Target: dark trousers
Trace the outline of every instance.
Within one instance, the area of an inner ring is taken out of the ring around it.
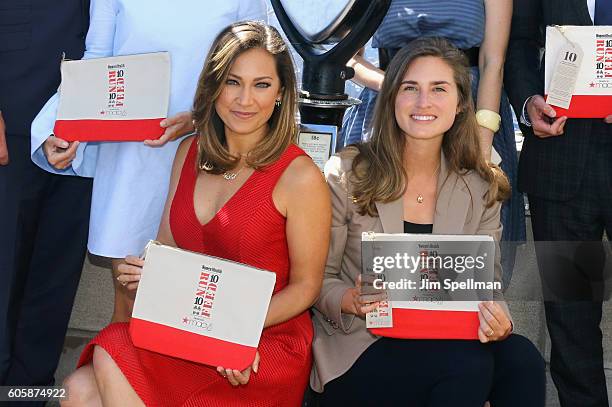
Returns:
[[[6,166],[0,166],[0,385],[48,385],[54,382],[54,375],[60,356],[71,311],[85,256],[91,198],[91,179],[50,174],[33,164],[30,159],[30,138],[26,136],[7,135],[7,141],[11,163]]]
[[[490,400],[493,407],[544,407],[545,384],[544,361],[534,345],[522,336],[512,335],[504,341],[486,344],[476,341],[454,340],[408,340],[381,338],[367,349],[346,373],[326,384],[323,393],[318,396],[320,407],[352,406],[359,407],[363,406],[390,407],[400,406],[411,407],[483,407],[486,400]]]
[[[529,198],[537,259],[544,290],[547,325],[552,344],[551,353],[551,375],[559,393],[561,405],[565,407],[598,407],[609,406],[608,402],[603,362],[602,335],[600,327],[604,284],[611,281],[610,271],[604,268],[606,245],[602,240],[604,231],[612,239],[612,126],[601,123],[594,123],[592,142],[589,148],[589,160],[578,191],[569,201],[554,201],[530,194]]]

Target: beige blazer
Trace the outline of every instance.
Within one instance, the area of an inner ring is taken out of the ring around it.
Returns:
[[[314,361],[310,381],[312,388],[321,393],[325,384],[345,373],[365,350],[380,337],[369,334],[364,320],[355,316],[341,313],[341,299],[347,289],[355,286],[355,280],[361,272],[361,234],[368,231],[391,233],[403,233],[403,204],[402,199],[387,203],[376,203],[379,217],[361,216],[351,198],[350,185],[347,180],[355,152],[343,152],[341,156],[333,156],[325,167],[326,178],[331,192],[332,206],[332,233],[322,290],[313,310],[315,333],[313,348]],[[486,234],[498,241],[501,236],[502,228],[500,221],[501,204],[497,203],[490,208],[485,208],[485,195],[488,190],[488,184],[472,171],[463,176],[447,172],[447,166],[443,155],[438,180],[437,200],[432,233],[443,234]],[[501,269],[499,251],[497,246],[495,264],[495,280],[501,282]],[[503,293],[497,292],[493,295],[496,300],[503,301]]]

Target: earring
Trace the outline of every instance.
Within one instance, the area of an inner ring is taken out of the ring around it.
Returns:
[[[214,166],[207,161],[203,162],[205,163],[200,163],[199,167],[201,171],[202,170],[209,171],[213,170]]]
[[[279,99],[278,98],[275,102],[275,106],[278,107],[282,106],[281,105],[281,100]]]

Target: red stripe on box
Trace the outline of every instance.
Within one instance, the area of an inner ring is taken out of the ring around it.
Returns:
[[[213,338],[155,323],[131,317],[129,329],[130,335],[135,346],[144,349],[170,356],[188,360],[216,367],[221,366],[226,368],[243,370],[252,364],[256,354],[257,348],[238,344]]]
[[[393,328],[382,328],[370,329],[371,333],[382,336],[406,339],[478,339],[478,332],[479,324],[478,312],[474,311],[438,311],[413,309],[393,308],[392,312],[393,320]]]
[[[164,133],[165,129],[161,128],[159,124],[164,118],[155,118],[153,119],[125,120],[56,120],[54,128],[54,135],[62,139],[69,141],[141,141],[149,139],[157,139]]]
[[[612,95],[595,95],[574,95],[572,97],[569,109],[564,109],[556,106],[552,106],[555,111],[556,111],[557,117],[566,116],[570,118],[604,118],[611,114],[612,114]]]

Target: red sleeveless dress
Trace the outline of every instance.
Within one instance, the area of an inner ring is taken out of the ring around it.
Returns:
[[[133,347],[126,322],[111,324],[99,333],[83,351],[78,366],[91,363],[94,346],[101,346],[111,355],[139,396],[147,406],[300,406],[311,368],[311,346],[313,331],[310,314],[306,311],[295,318],[263,330],[258,350],[261,358],[258,374],[252,373],[248,385],[235,388],[212,367],[166,356]],[[194,139],[185,161],[170,212],[170,227],[178,247],[240,262],[277,273],[275,293],[283,289],[288,283],[290,269],[285,229],[286,220],[273,205],[272,192],[279,178],[292,160],[305,153],[295,145],[291,145],[276,162],[261,170],[256,170],[244,184],[206,225],[201,225],[196,217],[193,203],[196,172],[197,143]]]

